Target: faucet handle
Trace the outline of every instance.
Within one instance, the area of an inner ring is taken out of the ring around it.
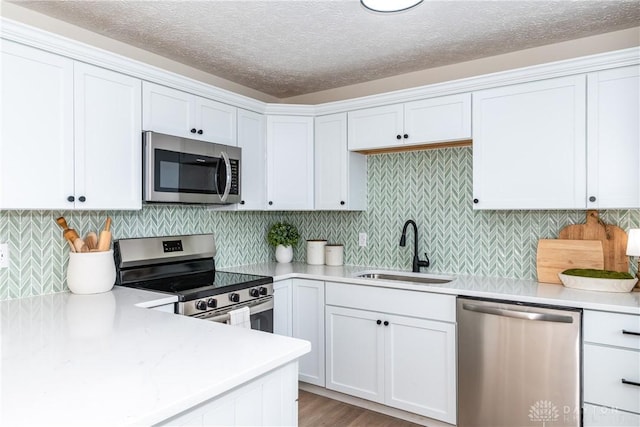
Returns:
[[[430,261],[426,252],[424,253],[425,259],[426,260],[420,260],[418,261],[418,265],[422,267],[429,267],[430,265]]]

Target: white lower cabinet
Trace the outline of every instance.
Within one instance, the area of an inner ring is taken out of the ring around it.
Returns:
[[[293,333],[292,328],[292,279],[291,279],[274,282],[274,300],[273,316],[274,320],[274,333],[279,335],[288,336],[292,336]]]
[[[585,310],[584,317],[584,426],[637,426],[640,419],[640,316],[634,315]]]
[[[298,395],[297,372],[297,362],[292,362],[260,377],[221,396],[210,400],[158,424],[160,426],[296,426],[298,422],[298,412],[297,403]]]
[[[311,342],[311,351],[299,359],[299,380],[308,383],[325,387],[325,366],[324,349],[325,333],[324,310],[325,305],[324,290],[324,282],[320,281],[304,279],[293,279],[293,308],[292,325],[293,337],[303,339]]]
[[[456,362],[455,297],[427,293],[326,282],[326,388],[453,424],[456,422]],[[393,314],[405,312],[409,315]]]

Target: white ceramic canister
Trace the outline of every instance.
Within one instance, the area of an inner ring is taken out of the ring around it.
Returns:
[[[339,266],[343,265],[343,260],[344,246],[341,244],[335,244],[333,245],[326,245],[324,249],[325,249],[325,264],[329,266]]]
[[[77,294],[95,294],[110,291],[115,284],[116,274],[113,250],[108,251],[76,253],[70,253],[67,274],[67,285],[71,292]]]
[[[314,265],[321,265],[325,264],[325,246],[328,242],[325,240],[316,239],[314,240],[307,240],[306,255],[307,264]]]

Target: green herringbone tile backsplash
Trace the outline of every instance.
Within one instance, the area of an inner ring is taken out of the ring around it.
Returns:
[[[142,211],[77,212],[71,211],[0,211],[0,242],[9,242],[11,267],[0,271],[0,300],[66,291],[65,279],[68,250],[54,219],[63,214],[72,226],[83,233],[101,228],[107,214],[113,218],[112,232],[115,238],[214,232],[218,249],[216,264],[225,267],[273,260],[273,249],[268,246],[264,237],[269,224],[278,220],[287,220],[298,226],[303,239],[322,238],[345,245],[345,264],[410,269],[414,236],[409,236],[405,249],[398,246],[402,225],[408,219],[415,219],[419,229],[419,250],[428,252],[433,266],[428,271],[519,278],[535,278],[535,253],[538,238],[554,238],[564,225],[585,222],[585,211],[472,211],[472,163],[471,148],[467,147],[370,156],[368,160],[369,208],[367,212],[222,212],[200,207],[166,206],[145,206]],[[620,225],[623,229],[640,228],[640,210],[617,210],[600,212],[605,222]],[[359,231],[368,233],[368,247],[360,248],[357,244]],[[295,260],[304,261],[305,245],[303,240],[295,251]]]

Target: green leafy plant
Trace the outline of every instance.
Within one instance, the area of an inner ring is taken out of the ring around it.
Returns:
[[[268,243],[273,246],[281,245],[286,246],[296,246],[300,238],[300,234],[295,226],[289,223],[283,222],[277,222],[270,227],[267,236]]]

